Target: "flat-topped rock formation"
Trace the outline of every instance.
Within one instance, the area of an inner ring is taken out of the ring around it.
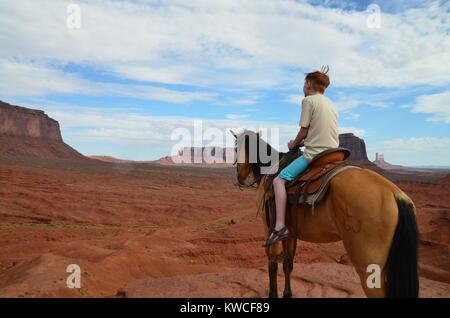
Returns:
[[[339,135],[339,146],[350,150],[351,154],[348,161],[357,165],[382,173],[382,169],[368,159],[365,142],[363,139],[356,136],[352,133],[345,133]]]
[[[62,138],[58,121],[51,118],[42,111],[13,105],[0,101],[0,135],[21,136],[53,140],[58,141],[62,141]]]
[[[353,161],[369,161],[368,158],[367,154],[366,147],[364,140],[356,136],[352,133],[345,133],[339,135],[339,139],[340,147],[343,147],[348,149],[351,150],[351,155],[348,159],[348,160]]]
[[[210,147],[186,147],[182,149],[179,153],[179,157],[181,157],[185,160],[187,160],[191,163],[211,163],[215,161],[219,163],[226,163],[228,159],[228,163],[232,163],[234,158],[234,148],[225,148],[214,146]]]
[[[234,148],[224,148],[216,146],[212,146],[208,147],[185,147],[179,150],[177,156],[166,156],[152,162],[163,165],[174,165],[174,164],[186,166],[209,167],[232,167],[234,160]]]
[[[42,111],[13,105],[0,101],[0,156],[15,157],[25,157],[49,159],[49,158],[72,159],[87,159],[85,157],[63,142],[59,124],[57,121],[51,118]]]

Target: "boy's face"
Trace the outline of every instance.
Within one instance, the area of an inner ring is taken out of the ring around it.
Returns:
[[[305,96],[307,96],[311,94],[312,92],[312,86],[310,81],[305,80],[303,90]]]

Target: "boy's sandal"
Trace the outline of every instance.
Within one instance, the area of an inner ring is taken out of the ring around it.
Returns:
[[[269,236],[265,242],[263,246],[264,247],[270,246],[279,241],[282,240],[286,239],[288,236],[288,230],[286,226],[281,229],[277,231],[278,230],[273,230],[273,231]]]

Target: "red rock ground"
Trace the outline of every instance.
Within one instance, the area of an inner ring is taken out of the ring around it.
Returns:
[[[0,158],[0,297],[105,297],[119,295],[133,297],[266,297],[268,282],[264,250],[260,246],[263,239],[263,229],[259,219],[255,217],[254,190],[241,191],[233,185],[234,170],[225,168],[206,168],[167,166],[152,164],[107,163],[98,161],[26,160]],[[421,274],[421,297],[450,297],[449,217],[450,207],[450,185],[448,180],[435,182],[401,181],[397,184],[410,195],[417,205],[421,234],[420,256]],[[343,246],[339,243],[321,245],[299,242],[293,279],[293,297],[361,297],[363,294],[352,265],[348,263]],[[81,289],[69,289],[66,285],[66,266],[74,263],[81,266]],[[279,286],[281,295],[283,284],[281,275]]]

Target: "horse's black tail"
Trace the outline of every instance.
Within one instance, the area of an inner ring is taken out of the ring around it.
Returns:
[[[413,203],[405,198],[395,197],[398,208],[398,223],[395,231],[386,266],[387,270],[386,297],[391,298],[417,298],[419,293],[418,264],[418,250],[419,236],[414,209]]]

